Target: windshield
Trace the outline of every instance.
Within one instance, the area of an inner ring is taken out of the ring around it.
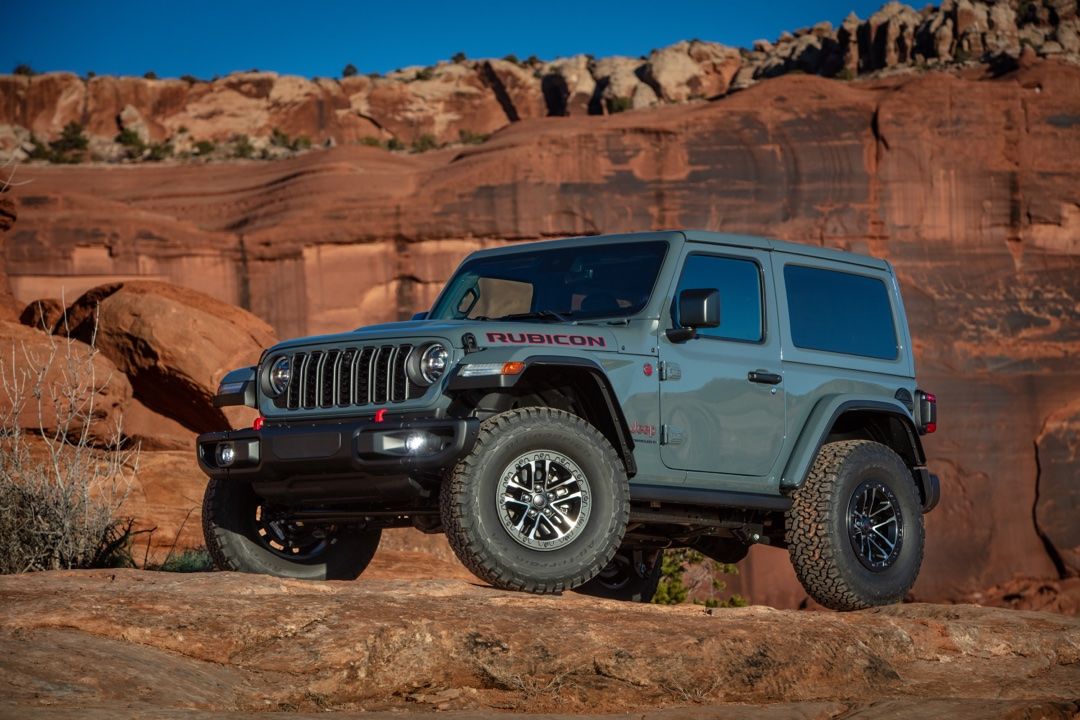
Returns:
[[[568,247],[477,258],[465,263],[451,280],[429,317],[436,319],[518,320],[577,320],[595,318],[626,317],[641,311],[648,302],[667,249],[667,242],[633,242],[631,243]]]

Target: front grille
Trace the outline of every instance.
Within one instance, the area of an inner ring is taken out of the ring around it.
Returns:
[[[425,388],[411,381],[407,372],[407,364],[414,349],[414,345],[404,344],[327,349],[292,353],[291,358],[292,374],[288,391],[274,400],[275,406],[292,410],[390,404],[404,402],[422,395]]]

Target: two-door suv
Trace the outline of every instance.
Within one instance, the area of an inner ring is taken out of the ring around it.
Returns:
[[[266,350],[258,366],[233,371],[224,378],[215,402],[257,407],[261,414],[252,428],[204,434],[197,441],[198,462],[210,478],[202,511],[207,545],[218,568],[302,578],[356,578],[372,560],[383,528],[407,526],[446,534],[457,556],[477,576],[497,587],[549,594],[572,588],[607,597],[649,601],[656,588],[664,549],[690,546],[721,562],[738,562],[755,542],[787,549],[798,576],[813,599],[833,609],[853,609],[900,601],[917,578],[923,554],[923,517],[939,500],[938,478],[928,472],[920,436],[936,429],[936,398],[916,387],[912,343],[896,276],[886,261],[838,251],[740,235],[672,231],[519,244],[473,253],[462,263],[429,310],[408,321],[369,326],[344,334],[288,340]]]

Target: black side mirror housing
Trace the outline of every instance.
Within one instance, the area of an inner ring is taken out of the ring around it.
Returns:
[[[720,297],[718,289],[686,289],[679,293],[677,300],[679,326],[666,331],[667,337],[674,342],[683,342],[696,337],[696,331],[701,328],[711,328],[720,326]]]

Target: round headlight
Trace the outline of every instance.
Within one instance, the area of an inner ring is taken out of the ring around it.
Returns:
[[[446,371],[449,364],[449,351],[441,344],[437,343],[433,343],[426,348],[422,354],[420,359],[419,366],[420,373],[424,381],[429,384],[436,382]]]
[[[289,357],[285,356],[279,356],[272,361],[269,367],[267,378],[268,387],[272,395],[276,397],[283,394],[287,391],[291,377],[291,363]]]

